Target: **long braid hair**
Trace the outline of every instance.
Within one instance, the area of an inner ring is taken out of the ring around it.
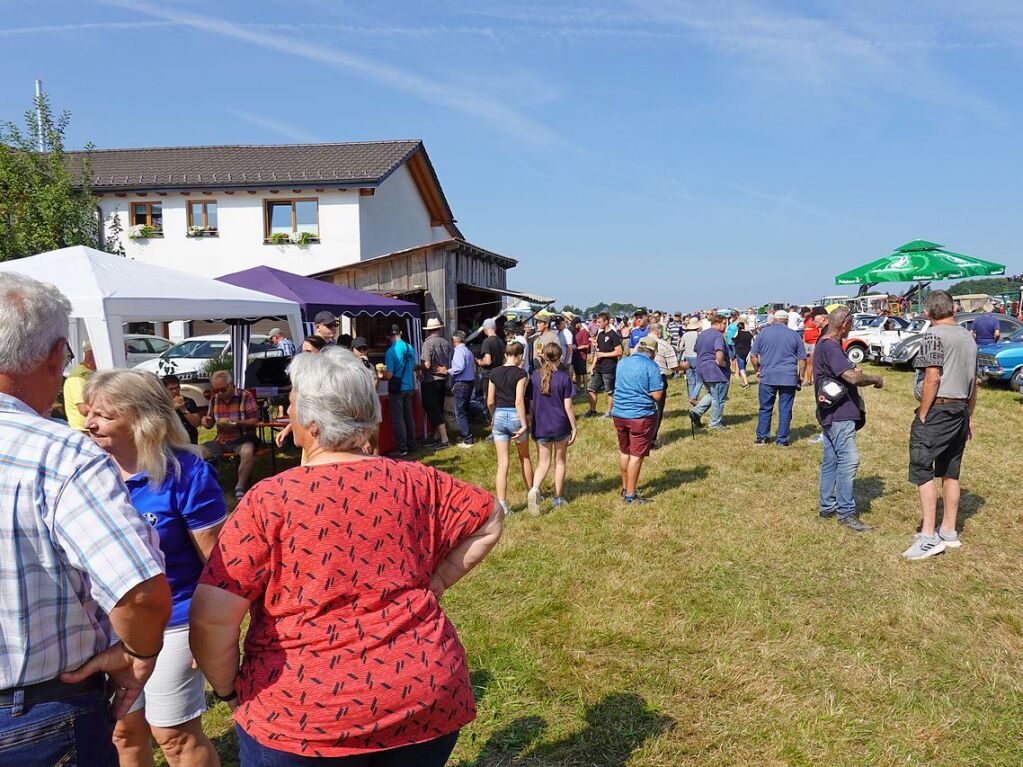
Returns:
[[[551,387],[551,380],[555,372],[560,369],[560,364],[562,357],[562,349],[560,345],[551,341],[543,347],[542,352],[541,368],[540,372],[541,376],[541,393],[549,396]]]

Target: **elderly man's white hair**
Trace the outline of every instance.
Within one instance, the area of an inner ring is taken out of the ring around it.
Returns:
[[[222,380],[225,384],[229,384],[233,383],[233,377],[230,371],[224,370],[218,370],[213,373],[210,378],[210,382],[211,384],[218,380]]]
[[[68,324],[71,307],[69,300],[53,285],[41,282],[17,273],[0,272],[0,373],[13,374],[29,372],[49,354],[57,342],[68,335]]]
[[[318,354],[300,354],[292,361],[289,373],[295,392],[296,419],[306,430],[316,425],[318,445],[328,450],[350,450],[360,448],[377,428],[382,416],[375,375],[347,349],[335,346],[326,348]]]

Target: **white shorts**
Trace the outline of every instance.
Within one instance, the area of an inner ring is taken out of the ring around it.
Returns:
[[[132,707],[129,713],[145,708],[146,722],[155,727],[172,727],[182,724],[202,715],[206,711],[205,692],[205,680],[201,670],[191,668],[193,659],[189,646],[189,628],[187,624],[165,630],[163,648],[158,656],[154,672],[146,684],[143,692]]]

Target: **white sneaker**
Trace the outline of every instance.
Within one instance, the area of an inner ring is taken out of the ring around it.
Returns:
[[[528,512],[533,516],[540,516],[540,504],[541,498],[539,488],[533,487],[527,492],[527,504]]]
[[[505,516],[511,515],[513,513],[507,501],[508,500],[498,500],[498,503],[502,510]]]
[[[938,529],[937,533],[938,535],[944,543],[946,549],[951,548],[958,548],[962,545],[957,531],[953,531],[950,533],[946,533]]]
[[[928,536],[918,533],[913,537],[913,543],[902,555],[906,560],[913,561],[925,559],[944,552],[947,543],[938,535]]]

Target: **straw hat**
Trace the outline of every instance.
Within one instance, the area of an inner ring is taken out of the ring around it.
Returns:
[[[444,326],[438,318],[435,317],[428,320],[425,326],[425,330],[430,330],[443,329]]]

